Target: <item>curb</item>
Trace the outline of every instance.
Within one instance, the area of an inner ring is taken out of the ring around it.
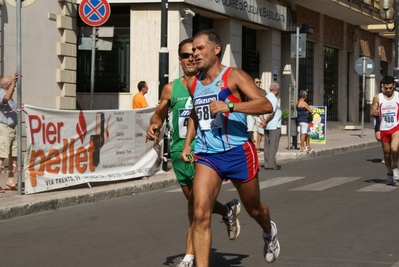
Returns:
[[[278,160],[297,160],[306,159],[325,156],[342,153],[347,152],[352,150],[363,149],[378,146],[380,146],[380,142],[376,141],[372,142],[357,144],[356,145],[344,146],[336,148],[325,149],[309,153],[299,152],[300,151],[292,152],[278,152],[276,156]],[[258,156],[262,162],[264,161],[263,156],[263,153],[261,153],[262,156]]]
[[[39,196],[35,195],[12,196],[18,199],[18,204],[13,203],[5,206],[0,207],[0,220],[13,218],[16,217],[51,210],[79,205],[104,200],[127,196],[149,191],[161,189],[169,186],[177,184],[173,171],[169,171],[166,175],[162,172],[150,177],[146,177],[126,182],[126,181],[116,184],[105,185],[108,187],[104,190],[104,186],[99,186],[91,188],[87,188],[75,190],[71,189],[57,194]]]

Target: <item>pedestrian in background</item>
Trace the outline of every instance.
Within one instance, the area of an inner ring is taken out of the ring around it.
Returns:
[[[262,230],[263,248],[263,255],[265,260],[270,263],[276,260],[280,252],[280,248],[277,236],[277,225],[270,220],[270,213],[268,208],[265,204],[261,203],[258,173],[259,169],[258,158],[253,142],[249,138],[246,122],[246,114],[264,114],[272,111],[272,105],[257,88],[252,78],[246,73],[239,69],[225,66],[221,64],[222,45],[219,36],[212,30],[203,30],[196,34],[193,41],[193,52],[200,74],[193,81],[191,91],[194,106],[188,122],[186,138],[181,156],[185,162],[193,162],[191,151],[191,141],[195,138],[196,142],[194,150],[195,168],[193,187],[191,196],[194,205],[192,231],[192,236],[197,267],[208,267],[212,242],[211,219],[212,208],[221,188],[223,181],[230,180],[237,190],[243,205],[250,216],[258,223]],[[245,97],[251,100],[245,102]]]
[[[194,174],[194,163],[187,164],[181,159],[181,154],[187,131],[187,121],[192,109],[192,100],[188,88],[188,78],[196,75],[198,71],[193,55],[192,48],[192,38],[181,41],[178,47],[180,65],[184,71],[184,75],[165,85],[162,92],[159,104],[151,118],[147,131],[147,139],[158,143],[156,134],[162,126],[168,114],[168,110],[172,108],[172,121],[171,119],[172,130],[171,137],[172,137],[170,149],[172,164],[177,180],[180,185],[187,201],[192,190]],[[216,200],[213,207],[213,213],[220,214],[226,225],[229,238],[233,240],[238,237],[240,230],[240,226],[237,217],[240,211],[240,204],[235,198],[233,200],[224,205]],[[192,220],[190,220],[186,243],[186,252],[184,257],[180,263],[175,267],[192,267],[194,262],[194,251],[190,233]],[[194,140],[191,144],[191,148],[194,148]],[[193,209],[193,205],[189,205],[189,209]],[[191,215],[193,210],[188,210]]]
[[[296,108],[297,112],[297,121],[300,127],[300,151],[302,152],[306,152],[308,153],[313,151],[313,150],[310,145],[309,128],[309,124],[311,116],[313,111],[312,110],[306,101],[308,96],[308,92],[304,90],[300,90],[298,94],[299,97]]]
[[[248,114],[247,117],[247,122],[248,132],[250,135],[251,140],[256,144],[255,146],[258,153],[260,152],[260,144],[264,134],[264,129],[258,125],[261,123],[259,116],[257,115]],[[260,78],[255,78],[254,81],[258,88],[262,93],[265,97],[267,93],[268,92],[260,87],[261,83]],[[255,141],[254,134],[256,132],[256,139]]]
[[[146,82],[144,81],[140,81],[137,86],[139,92],[134,95],[132,103],[132,108],[135,109],[145,108],[149,106],[144,95],[147,94],[148,90],[148,86]]]
[[[276,155],[278,150],[281,133],[281,124],[282,114],[279,102],[277,97],[279,93],[279,85],[276,83],[272,83],[269,88],[270,92],[266,97],[269,100],[273,107],[273,112],[264,115],[260,115],[259,117],[261,121],[260,123],[260,127],[265,128],[264,149],[264,166],[265,170],[280,170],[282,167],[276,164]]]
[[[387,172],[387,185],[396,185],[395,181],[399,181],[399,171],[397,167],[398,158],[399,136],[399,124],[398,120],[399,112],[399,93],[393,89],[395,89],[395,84],[393,76],[386,76],[383,80],[383,88],[382,92],[378,94],[378,99],[376,96],[373,100],[371,114],[373,116],[378,116],[380,124],[380,135],[382,147],[384,154],[384,159]]]
[[[6,76],[1,79],[0,100],[1,100],[0,105],[0,168],[3,164],[5,158],[8,158],[8,178],[6,183],[5,190],[17,191],[17,187],[14,181],[14,173],[16,165],[17,157],[17,142],[16,133],[17,119],[17,115],[16,111],[17,107],[13,99],[12,99],[18,78],[18,73],[16,70],[14,77]],[[0,185],[0,194],[5,192]]]

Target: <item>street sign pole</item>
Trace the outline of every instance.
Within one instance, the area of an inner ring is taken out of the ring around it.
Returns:
[[[92,49],[91,58],[91,68],[90,91],[90,110],[94,109],[93,108],[94,96],[95,71],[96,37],[97,39],[96,32],[96,27],[100,26],[106,22],[110,16],[111,11],[109,3],[105,0],[82,0],[79,7],[79,15],[83,22],[92,27],[92,44],[91,51]]]
[[[355,65],[355,71],[360,75],[362,75],[362,84],[363,82],[362,89],[362,111],[361,128],[362,126],[361,134],[361,138],[363,138],[364,132],[364,121],[365,95],[365,89],[366,85],[365,78],[366,80],[366,75],[370,75],[373,72],[374,68],[374,63],[371,58],[365,57],[361,57],[356,60]]]
[[[21,0],[17,0],[16,10],[17,30],[16,34],[17,38],[17,69],[19,77],[18,76],[17,91],[17,110],[20,110],[17,113],[17,141],[18,145],[17,154],[17,182],[18,186],[17,193],[18,195],[22,195],[22,138],[22,114],[21,110],[22,102],[22,72],[21,65],[22,67],[21,60],[22,56],[21,55],[22,48],[21,41],[21,11],[22,5]],[[13,164],[13,162],[9,162],[8,165]],[[13,166],[14,171],[16,166]]]
[[[362,127],[361,134],[361,138],[363,138],[364,134],[364,113],[365,103],[364,105],[365,99],[365,89],[366,83],[365,85],[366,71],[366,59],[364,56],[362,60],[363,65],[362,82],[363,83],[362,90],[362,120],[361,129]]]
[[[296,107],[298,99],[298,95],[299,77],[299,46],[300,34],[300,30],[298,26],[296,29],[296,74],[294,96],[294,112],[293,110],[294,117],[297,117],[296,111]],[[292,137],[292,144],[295,149],[297,149],[297,135]],[[292,127],[291,123],[291,119],[289,116],[290,126],[291,127]],[[291,132],[291,128],[289,128],[288,131]]]
[[[96,46],[96,26],[92,27],[92,41],[91,60],[91,70],[90,89],[90,110],[93,110],[94,95],[94,91],[95,73],[95,64]]]
[[[295,59],[296,63],[295,80],[293,86],[293,99],[290,98],[289,106],[288,121],[288,138],[290,141],[291,135],[291,128],[292,127],[291,120],[293,114],[296,118],[296,104],[298,100],[299,82],[299,58],[306,58],[306,34],[300,34],[300,27],[297,25],[295,34],[291,34],[291,58]],[[297,150],[297,135],[292,136],[292,146]],[[292,149],[290,145],[288,149]],[[292,100],[295,103],[291,103]],[[295,127],[296,123],[294,126]]]

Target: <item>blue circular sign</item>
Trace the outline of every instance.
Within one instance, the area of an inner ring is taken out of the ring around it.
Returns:
[[[107,21],[109,17],[111,12],[110,10],[110,6],[107,0],[82,0],[82,1],[79,7],[79,14],[82,20],[87,24],[94,27],[99,26],[103,24]]]

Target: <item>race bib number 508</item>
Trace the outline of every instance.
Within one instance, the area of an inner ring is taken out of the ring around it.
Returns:
[[[211,94],[209,95],[205,95],[195,98],[194,101],[195,112],[196,112],[198,118],[199,124],[202,130],[205,130],[213,128],[220,128],[222,124],[217,122],[220,121],[216,118],[220,117],[220,114],[217,116],[211,113],[209,105],[210,104],[212,100],[218,100],[218,95],[216,94]]]

